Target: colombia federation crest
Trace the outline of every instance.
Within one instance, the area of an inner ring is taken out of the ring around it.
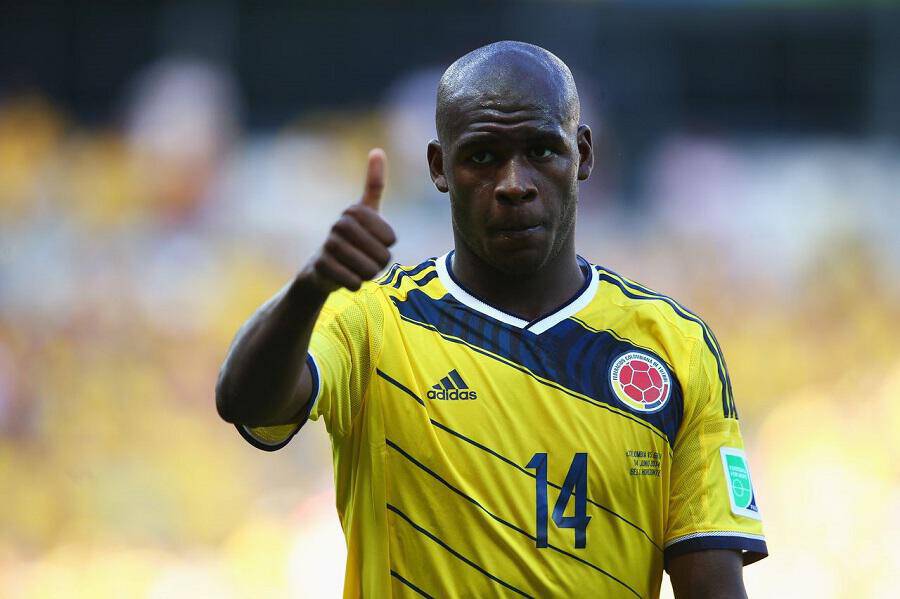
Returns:
[[[671,378],[665,365],[649,354],[641,351],[629,351],[616,358],[611,365],[609,372],[609,381],[613,394],[627,407],[636,412],[649,413],[658,411],[665,406],[671,395]]]

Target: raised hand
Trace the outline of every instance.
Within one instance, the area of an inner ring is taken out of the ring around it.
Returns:
[[[396,237],[391,227],[379,214],[381,198],[385,183],[386,167],[386,156],[383,150],[377,148],[369,151],[367,172],[363,194],[359,202],[348,207],[332,227],[322,247],[305,269],[318,289],[324,292],[330,292],[342,287],[355,291],[366,281],[371,279],[387,265],[390,259],[389,247],[395,243]]]

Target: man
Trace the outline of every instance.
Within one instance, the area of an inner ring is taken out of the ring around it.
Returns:
[[[344,596],[527,597],[658,597],[663,567],[667,568],[677,597],[745,597],[740,567],[767,555],[725,363],[707,324],[674,301],[577,256],[573,243],[578,181],[589,178],[593,162],[591,130],[579,122],[579,102],[572,74],[562,61],[541,47],[502,41],[476,50],[456,61],[442,77],[437,93],[437,139],[428,144],[427,157],[434,186],[450,195],[455,250],[412,267],[394,266],[376,282],[369,281],[388,264],[394,233],[377,212],[385,177],[385,156],[379,149],[370,153],[364,195],[334,225],[318,254],[241,328],[221,372],[217,393],[218,412],[253,444],[268,450],[282,448],[307,419],[323,419],[332,439],[338,510],[349,548]]]

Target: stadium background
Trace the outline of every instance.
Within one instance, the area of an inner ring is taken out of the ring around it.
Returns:
[[[396,257],[407,262],[443,252],[450,245],[447,200],[430,188],[423,151],[432,133],[433,88],[440,71],[456,56],[486,42],[511,37],[544,45],[572,65],[597,145],[597,171],[582,191],[578,243],[583,255],[675,297],[703,315],[717,333],[731,370],[772,556],[744,571],[751,597],[895,597],[900,556],[900,299],[900,9],[888,2],[629,2],[404,4],[200,2],[181,3],[1,2],[0,23],[0,597],[332,597],[340,592],[344,550],[334,511],[328,439],[316,424],[274,456],[254,450],[214,414],[213,389],[217,370],[236,327],[307,259],[339,211],[359,195],[367,149],[383,145],[391,161],[384,210],[399,236]]]

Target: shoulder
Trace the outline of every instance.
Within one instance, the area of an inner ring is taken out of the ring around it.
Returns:
[[[656,350],[689,383],[698,381],[701,376],[709,379],[710,386],[720,392],[724,415],[736,417],[730,378],[722,350],[711,328],[701,317],[668,295],[658,292],[602,266],[592,265],[598,277],[598,288],[593,305],[597,316],[603,315],[602,319],[615,334],[630,339],[638,339]]]
[[[395,263],[379,278],[364,284],[360,291],[367,293],[376,294],[382,297],[402,297],[414,290],[421,290],[426,293],[432,291],[435,286],[429,285],[434,281],[439,280],[436,265],[437,258],[430,257],[414,265],[403,265]]]
[[[704,343],[708,337],[712,342],[712,331],[706,322],[694,312],[670,296],[650,288],[600,265],[592,264],[598,280],[598,287],[593,306],[599,311],[606,311],[607,317],[624,326],[652,327],[671,341],[680,341],[687,344]]]
[[[436,258],[428,258],[417,264],[411,265],[404,265],[396,262],[392,264],[378,277],[372,280],[364,282],[358,290],[352,291],[345,288],[332,293],[332,297],[337,296],[343,301],[364,301],[372,297],[395,294],[411,287],[423,287],[438,276],[435,266]]]
[[[445,292],[439,282],[434,258],[429,258],[415,265],[392,264],[379,278],[364,282],[358,290],[339,289],[330,295],[323,309],[326,313],[331,312],[343,313],[348,310],[361,309],[367,312],[382,312],[393,304],[391,298],[403,301],[411,291],[418,289],[435,298],[440,297]]]

